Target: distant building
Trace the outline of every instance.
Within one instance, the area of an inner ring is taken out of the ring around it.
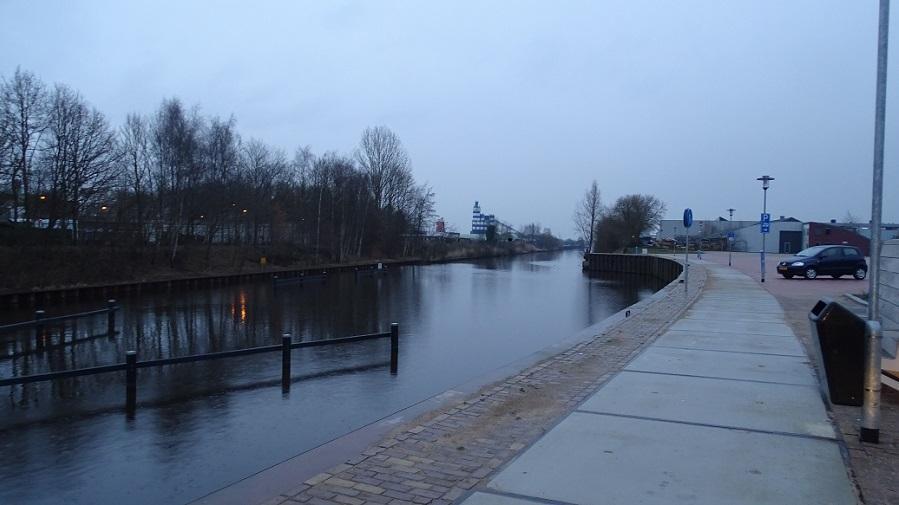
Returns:
[[[816,222],[803,222],[791,217],[782,216],[770,222],[770,232],[765,239],[765,248],[767,253],[794,253],[811,246],[820,245],[851,245],[859,248],[865,255],[869,254],[871,229],[869,224],[847,223],[838,223],[835,219],[828,223]],[[723,218],[712,220],[695,220],[689,231],[691,243],[700,239],[706,242],[716,242],[725,243],[728,232],[734,234],[734,240],[731,246],[734,251],[759,252],[762,247],[762,236],[759,221],[729,221]],[[675,240],[681,244],[685,241],[686,235],[682,220],[662,220],[656,239],[661,240]],[[892,223],[884,223],[881,231],[882,239],[887,240],[893,238],[899,233],[899,225]]]
[[[809,222],[804,225],[804,246],[809,247],[819,245],[839,245],[841,244],[854,246],[860,249],[863,255],[868,256],[870,251],[870,240],[868,236],[860,234],[855,225],[849,224],[841,224],[833,221],[829,223]],[[867,230],[869,235],[871,230]]]
[[[492,226],[496,226],[496,220],[495,215],[482,213],[478,200],[476,201],[473,208],[471,234],[477,238],[486,239],[487,231],[488,227]]]
[[[689,231],[690,242],[701,239],[705,241],[726,243],[728,233],[733,233],[734,239],[731,245],[733,251],[758,252],[762,250],[762,238],[759,221],[729,221],[723,218],[712,220],[695,220]],[[767,253],[795,253],[803,248],[803,223],[797,219],[780,215],[781,218],[771,221],[769,233],[765,240],[765,249]],[[686,239],[687,231],[683,226],[682,220],[663,220],[656,238],[660,240],[673,239],[682,244]]]
[[[444,219],[441,217],[439,217],[436,222],[435,227],[435,232],[438,234],[445,234],[446,232]]]

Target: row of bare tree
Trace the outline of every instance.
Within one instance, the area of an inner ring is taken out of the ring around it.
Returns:
[[[614,252],[639,244],[640,237],[659,226],[666,210],[665,204],[655,196],[639,194],[626,195],[617,199],[613,205],[606,207],[602,205],[598,185],[595,179],[576,206],[574,217],[575,225],[588,252]]]
[[[120,241],[155,250],[175,263],[180,245],[187,240],[213,244],[290,244],[326,259],[340,261],[357,256],[415,254],[416,240],[433,216],[434,194],[428,186],[415,183],[408,154],[397,135],[384,126],[365,129],[358,147],[352,154],[329,152],[316,156],[308,146],[298,148],[292,159],[282,150],[255,139],[243,140],[237,131],[235,118],[204,117],[197,107],[187,108],[177,99],[166,99],[151,115],[129,114],[117,129],[78,93],[64,84],[46,85],[31,72],[17,70],[11,78],[0,81],[0,205],[6,200],[11,220],[19,226],[46,228],[48,233],[65,233],[76,243],[89,235],[82,228],[100,223]]]

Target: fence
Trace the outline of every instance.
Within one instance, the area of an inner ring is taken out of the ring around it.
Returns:
[[[40,339],[44,332],[45,325],[52,323],[107,314],[107,334],[111,336],[116,334],[115,325],[115,314],[119,307],[114,299],[107,300],[107,307],[102,309],[66,315],[50,317],[45,317],[45,310],[35,310],[33,320],[5,325],[0,326],[0,333],[12,331],[30,327],[34,327],[34,334],[36,339]]]
[[[125,363],[121,363],[80,369],[45,373],[4,379],[0,379],[0,386],[8,386],[61,379],[80,376],[101,374],[122,371],[126,372],[126,412],[131,418],[136,410],[137,388],[137,369],[146,368],[251,355],[261,353],[282,351],[282,391],[288,392],[290,388],[291,364],[291,350],[301,348],[328,346],[386,338],[390,338],[390,373],[395,376],[398,371],[398,363],[399,327],[398,323],[392,323],[389,332],[367,334],[333,339],[302,342],[294,342],[289,334],[283,334],[281,344],[186,356],[138,361],[137,351],[127,351]]]
[[[323,282],[328,279],[327,272],[325,270],[320,274],[307,275],[303,272],[297,275],[272,275],[272,282],[274,287],[291,284],[302,284],[306,282]]]

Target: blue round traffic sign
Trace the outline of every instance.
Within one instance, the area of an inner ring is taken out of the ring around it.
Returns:
[[[683,217],[683,224],[685,228],[689,228],[692,226],[693,222],[693,216],[692,211],[689,207],[684,210]]]

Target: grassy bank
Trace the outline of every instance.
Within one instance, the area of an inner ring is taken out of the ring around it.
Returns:
[[[151,248],[137,248],[102,246],[46,246],[0,247],[0,293],[42,290],[79,286],[98,286],[112,284],[166,280],[202,276],[221,276],[260,272],[340,266],[378,262],[440,262],[464,259],[519,254],[537,251],[535,246],[521,242],[491,244],[467,242],[443,242],[427,244],[416,255],[395,257],[352,257],[338,262],[308,253],[293,247],[270,247],[188,245],[179,250],[177,262],[172,266],[164,257],[164,251],[157,251]]]

